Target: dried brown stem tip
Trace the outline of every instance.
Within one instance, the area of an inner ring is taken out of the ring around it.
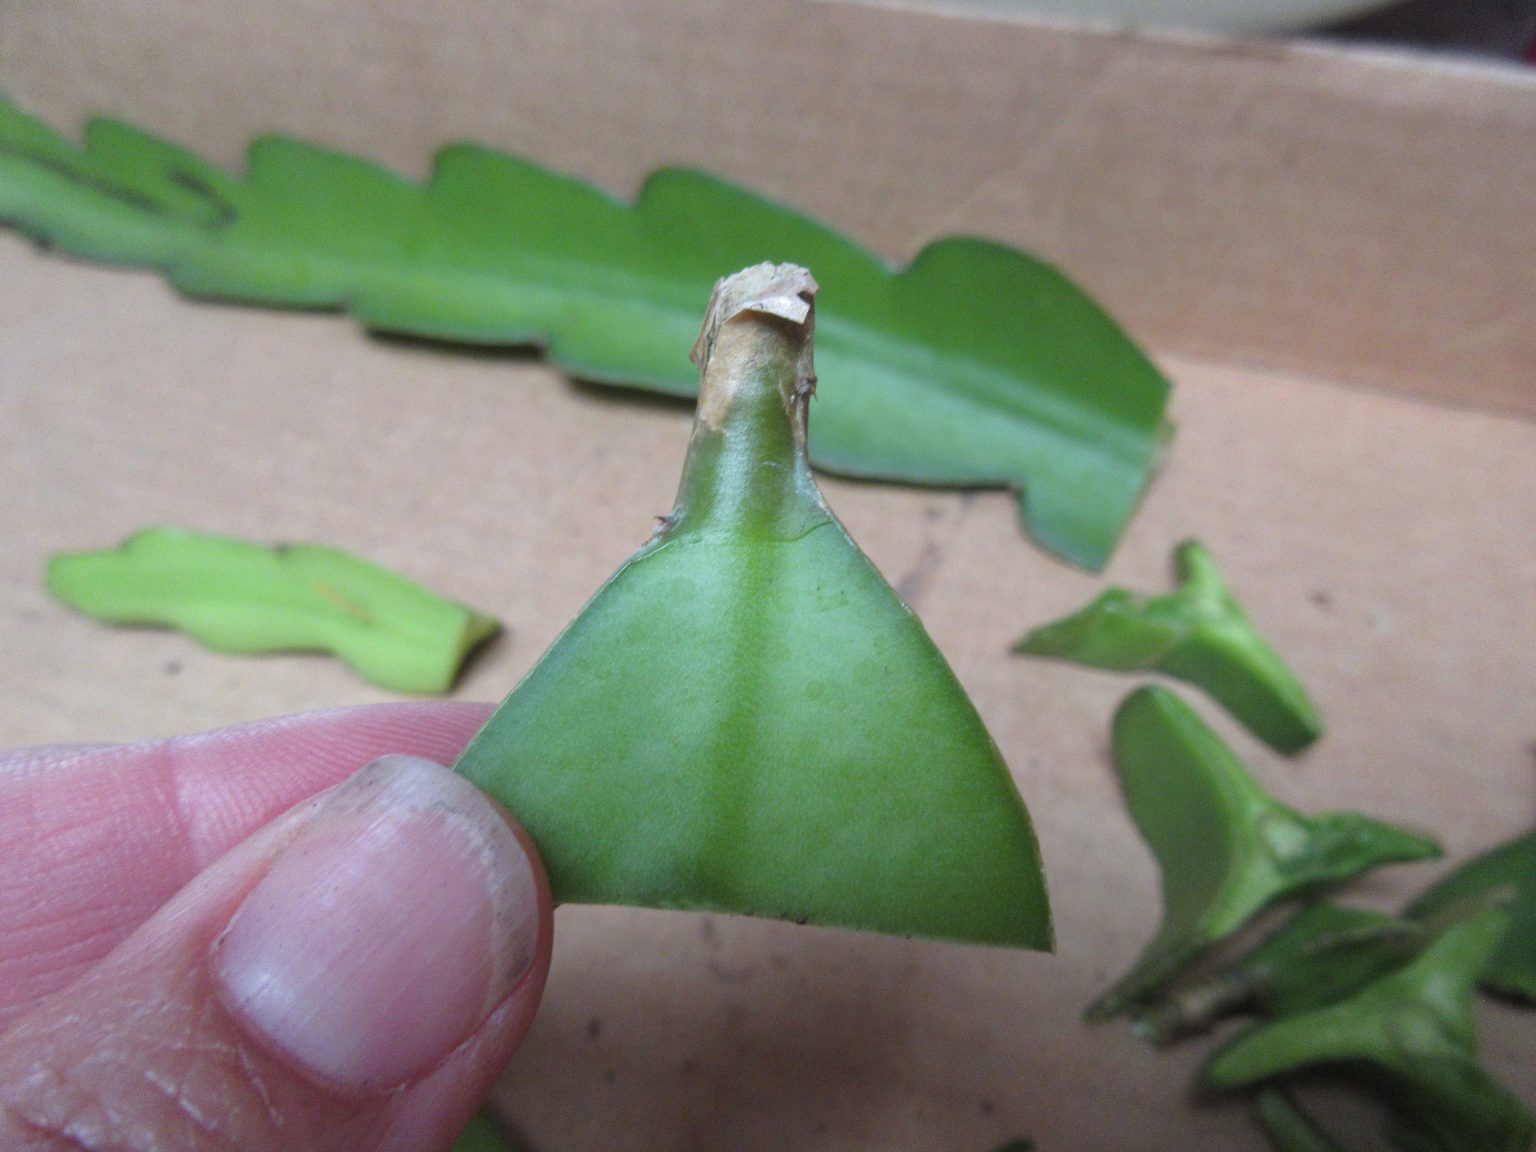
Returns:
[[[815,381],[812,362],[813,299],[818,287],[808,269],[795,265],[762,263],[717,281],[702,327],[690,357],[702,371],[698,415],[705,427],[720,428],[726,411],[741,385],[774,362],[781,364],[787,359],[793,366],[792,381],[781,397],[786,409],[793,409]]]

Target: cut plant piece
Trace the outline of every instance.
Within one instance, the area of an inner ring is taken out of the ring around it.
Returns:
[[[719,283],[694,354],[703,370],[700,401],[675,508],[648,543],[607,582],[466,748],[456,767],[518,814],[541,850],[557,900],[735,912],[894,933],[1033,948],[1049,948],[1052,933],[1035,839],[1009,772],[966,695],[919,623],[857,548],[822,500],[805,460],[806,417],[811,393],[812,278],[799,267],[761,265]]]
[[[1379,1091],[1389,1108],[1388,1137],[1398,1147],[1414,1152],[1528,1152],[1536,1130],[1530,1113],[1477,1063],[1472,1001],[1474,987],[1487,961],[1500,946],[1509,922],[1504,911],[1492,908],[1451,927],[1406,966],[1375,981],[1346,1001],[1254,1028],[1217,1053],[1204,1071],[1203,1081],[1214,1088],[1241,1087],[1316,1065],[1349,1065]]]
[[[1165,914],[1160,928],[1131,970],[1087,1010],[1088,1019],[1105,1019],[1143,1002],[1187,963],[1246,924],[1256,913],[1278,900],[1316,891],[1383,864],[1435,857],[1441,850],[1427,837],[1351,812],[1327,812],[1307,817],[1269,797],[1218,736],[1175,693],[1150,685],[1131,694],[1118,709],[1113,726],[1113,753],[1130,813],[1159,863]]]
[[[1266,1088],[1257,1094],[1254,1105],[1254,1115],[1276,1152],[1344,1152],[1343,1147],[1337,1143],[1284,1091],[1278,1088]]]
[[[1153,1043],[1164,1045],[1186,1034],[1203,1031],[1226,1016],[1247,1011],[1272,1018],[1307,1011],[1351,994],[1372,980],[1405,963],[1433,938],[1427,926],[1375,911],[1321,902],[1305,907],[1250,951],[1137,1013],[1134,1026],[1137,1034]]]
[[[449,692],[467,655],[501,627],[496,620],[462,604],[445,599],[401,575],[335,548],[306,544],[266,547],[231,538],[171,528],[150,528],[137,533],[115,550],[58,554],[48,562],[47,585],[53,596],[95,619],[115,624],[158,625],[177,628],[219,652],[242,653],[307,650],[332,652],[368,681],[402,693]]]
[[[92,120],[79,147],[0,99],[0,219],[72,255],[162,268],[179,290],[192,295],[305,308],[346,308],[372,329],[488,344],[546,344],[552,360],[579,377],[685,395],[698,384],[684,354],[718,271],[775,256],[815,267],[836,304],[822,319],[818,355],[825,375],[838,383],[819,408],[810,454],[818,466],[849,475],[922,484],[1023,489],[1023,521],[1044,546],[1089,569],[1101,567],[1130,516],[1168,437],[1166,380],[1105,312],[1055,269],[1015,250],[971,237],[938,239],[899,272],[822,224],[700,172],[666,168],[650,176],[633,207],[569,177],[487,149],[455,144],[438,153],[430,181],[419,184],[361,160],[287,138],[265,137],[252,144],[245,176],[233,176],[174,145],[114,120]]]
[[[1313,742],[1323,732],[1322,720],[1297,678],[1258,633],[1228,588],[1208,551],[1198,541],[1188,540],[1174,550],[1178,587],[1171,595],[1143,597],[1121,588],[1111,588],[1075,614],[1033,630],[1013,647],[1016,652],[1058,659],[1114,671],[1158,671],[1198,686],[1224,706],[1253,733],[1281,753],[1294,754]]]
[[[525,1152],[526,1144],[515,1136],[501,1121],[490,1105],[485,1105],[477,1112],[452,1146],[451,1152]]]
[[[1499,899],[1510,917],[1510,931],[1482,974],[1482,985],[1488,990],[1536,1003],[1536,829],[1462,864],[1412,903],[1405,914],[1417,918],[1441,916],[1445,909],[1469,898],[1487,894]]]

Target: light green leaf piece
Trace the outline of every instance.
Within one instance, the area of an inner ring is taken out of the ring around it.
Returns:
[[[1221,1018],[1244,1011],[1275,1018],[1313,1009],[1351,994],[1375,978],[1407,962],[1434,937],[1427,926],[1376,911],[1322,902],[1308,905],[1250,951],[1137,1013],[1132,1027],[1141,1038],[1162,1046],[1190,1033],[1204,1031]]]
[[[775,258],[815,267],[835,306],[821,318],[819,357],[827,388],[810,449],[817,466],[847,475],[928,485],[1017,488],[1026,527],[1045,547],[1089,569],[1102,567],[1163,451],[1168,383],[1111,318],[1057,270],[1017,251],[974,237],[938,239],[899,272],[822,224],[698,171],[664,168],[648,178],[634,206],[524,160],[465,144],[445,147],[424,185],[349,156],[278,136],[253,142],[245,176],[226,174],[182,149],[116,121],[92,120],[79,147],[0,99],[0,219],[72,255],[157,267],[185,294],[282,306],[348,310],[369,328],[476,343],[545,345],[552,360],[578,377],[690,396],[698,382],[684,355],[718,270]]]
[[[1406,966],[1373,982],[1347,1000],[1251,1029],[1218,1052],[1204,1070],[1203,1081],[1216,1089],[1241,1087],[1316,1065],[1348,1065],[1381,1093],[1389,1109],[1388,1139],[1406,1152],[1529,1152],[1536,1129],[1531,1113],[1477,1063],[1472,999],[1475,985],[1486,963],[1502,943],[1509,921],[1502,909],[1488,909],[1452,926]]]
[[[1050,947],[1050,919],[1034,834],[1006,766],[963,690],[924,630],[829,511],[808,469],[803,445],[811,390],[812,279],[801,267],[761,265],[720,282],[695,352],[702,369],[702,394],[675,507],[649,542],[604,585],[467,747],[455,767],[514,811],[540,847],[556,900],[742,913],[898,934],[1028,948]]]
[[[1345,1152],[1342,1146],[1332,1139],[1284,1090],[1271,1087],[1258,1092],[1254,1104],[1254,1115],[1276,1152]]]
[[[525,1143],[518,1139],[500,1120],[488,1104],[475,1113],[470,1122],[452,1146],[451,1152],[527,1152]]]
[[[1117,587],[1106,591],[1075,614],[1033,630],[1013,647],[1016,652],[1058,659],[1114,671],[1158,671],[1201,687],[1268,745],[1287,755],[1301,751],[1323,733],[1323,722],[1299,681],[1257,631],[1227,586],[1208,551],[1197,540],[1184,541],[1174,552],[1179,587],[1170,595],[1143,597]]]
[[[1219,737],[1175,693],[1150,685],[1131,694],[1118,709],[1113,726],[1113,752],[1130,813],[1156,858],[1162,875],[1163,923],[1130,972],[1088,1008],[1088,1019],[1103,1019],[1144,1003],[1186,964],[1242,927],[1257,913],[1277,900],[1311,893],[1381,865],[1438,856],[1441,849],[1429,838],[1349,811],[1306,816],[1272,799]]]
[[[98,620],[118,624],[171,626],[219,651],[233,653],[309,650],[333,652],[364,679],[391,690],[412,693],[449,692],[466,656],[501,627],[493,618],[437,595],[401,575],[332,547],[298,544],[270,548],[226,537],[169,528],[150,528],[137,533],[115,550],[58,554],[50,559],[47,576],[48,591],[66,604]]]
[[[1487,893],[1499,897],[1511,921],[1510,931],[1482,975],[1482,986],[1490,991],[1536,1003],[1536,829],[1482,854],[1455,869],[1411,904],[1404,914],[1416,918],[1435,917],[1460,901]]]

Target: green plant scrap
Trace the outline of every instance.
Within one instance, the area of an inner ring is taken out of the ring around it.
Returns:
[[[48,564],[47,587],[56,598],[95,619],[117,624],[160,625],[180,629],[216,651],[235,653],[311,650],[332,652],[369,682],[403,693],[449,692],[468,653],[499,630],[498,621],[469,607],[441,597],[401,575],[335,548],[306,544],[265,547],[236,539],[170,528],[150,528],[135,534],[115,550],[56,554]]]
[[[1536,1003],[1536,828],[1461,865],[1413,902],[1404,913],[1419,920],[1443,915],[1446,908],[1473,897],[1490,896],[1498,899],[1510,918],[1509,932],[1481,975],[1482,986],[1490,991]]]
[[[487,1104],[477,1111],[453,1145],[450,1152],[528,1152],[526,1144],[515,1135],[501,1120],[491,1105]]]
[[[1143,1003],[1181,968],[1238,929],[1274,901],[1315,891],[1381,865],[1435,857],[1441,851],[1430,838],[1349,811],[1305,816],[1271,798],[1218,736],[1175,693],[1150,685],[1129,695],[1115,715],[1112,738],[1114,757],[1131,816],[1158,861],[1162,880],[1164,912],[1161,926],[1131,970],[1088,1009],[1088,1019],[1104,1019]]]
[[[666,168],[649,177],[634,205],[524,160],[471,145],[450,145],[437,154],[430,180],[418,183],[362,160],[278,135],[254,141],[244,176],[233,175],[166,141],[115,120],[92,120],[79,146],[0,99],[0,219],[73,256],[160,268],[184,294],[270,305],[347,310],[372,329],[485,344],[544,344],[552,360],[577,377],[691,396],[698,382],[684,355],[718,270],[773,258],[815,267],[835,306],[821,318],[818,357],[831,387],[819,408],[810,454],[819,467],[846,475],[931,485],[1020,488],[1023,523],[1043,546],[1089,569],[1101,567],[1130,516],[1168,437],[1166,380],[1105,312],[1051,266],[996,243],[958,236],[934,241],[900,272],[820,223],[701,172]]]
[[[1307,1011],[1354,993],[1367,983],[1406,962],[1431,939],[1428,927],[1384,913],[1322,901],[1305,907],[1254,948],[1198,980],[1181,987],[1137,1013],[1134,1028],[1140,1037],[1162,1046],[1190,1032],[1203,1031],[1225,1016],[1243,1011],[1273,1018]]]
[[[1340,1152],[1342,1145],[1292,1098],[1308,1069],[1341,1072],[1385,1109],[1387,1140],[1405,1152],[1530,1152],[1536,1133],[1531,1113],[1478,1063],[1472,1019],[1472,991],[1479,982],[1493,991],[1515,991],[1530,954],[1519,925],[1529,909],[1532,834],[1500,846],[1453,872],[1399,915],[1318,900],[1322,892],[1378,864],[1437,856],[1433,841],[1350,812],[1304,817],[1268,797],[1221,741],[1172,693],[1153,686],[1127,697],[1114,721],[1113,748],[1131,812],[1161,868],[1165,906],[1162,926],[1131,972],[1088,1010],[1091,1019],[1130,1009],[1135,1033],[1153,1044],[1165,1045],[1238,1013],[1261,1021],[1217,1053],[1201,1075],[1204,1088],[1251,1091],[1255,1119],[1277,1152]],[[1255,912],[1281,897],[1311,901],[1254,946],[1192,979],[1174,982],[1198,957],[1233,940]]]
[[[1509,921],[1502,909],[1487,909],[1450,927],[1408,964],[1374,981],[1353,996],[1306,1013],[1258,1025],[1219,1051],[1204,1070],[1203,1081],[1213,1088],[1243,1087],[1317,1065],[1344,1065],[1374,1088],[1389,1107],[1387,1138],[1407,1152],[1527,1152],[1536,1133],[1536,1124],[1527,1108],[1503,1088],[1477,1062],[1472,996],[1485,964],[1502,943]]]
[[[1143,597],[1121,588],[1108,589],[1077,613],[1033,630],[1015,645],[1016,652],[1065,660],[1113,671],[1156,671],[1197,685],[1218,701],[1257,736],[1281,753],[1294,754],[1312,743],[1324,731],[1321,719],[1298,679],[1259,634],[1227,586],[1207,549],[1192,539],[1175,549],[1175,563],[1179,584],[1171,595]]]
[[[675,508],[648,543],[603,586],[467,747],[455,767],[515,811],[541,849],[556,900],[734,912],[900,934],[1034,948],[1050,947],[1050,920],[1034,834],[1009,772],[969,700],[925,632],[827,508],[805,460],[814,280],[800,267],[761,265],[720,282],[695,351],[702,373],[700,401]]]

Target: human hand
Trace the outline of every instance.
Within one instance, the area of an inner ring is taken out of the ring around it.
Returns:
[[[443,703],[384,705],[302,715],[147,745],[0,752],[0,1150],[296,1151],[445,1150],[485,1096],[531,1024],[549,966],[552,905],[544,870],[527,836],[495,803],[445,768],[489,713],[482,705]]]

